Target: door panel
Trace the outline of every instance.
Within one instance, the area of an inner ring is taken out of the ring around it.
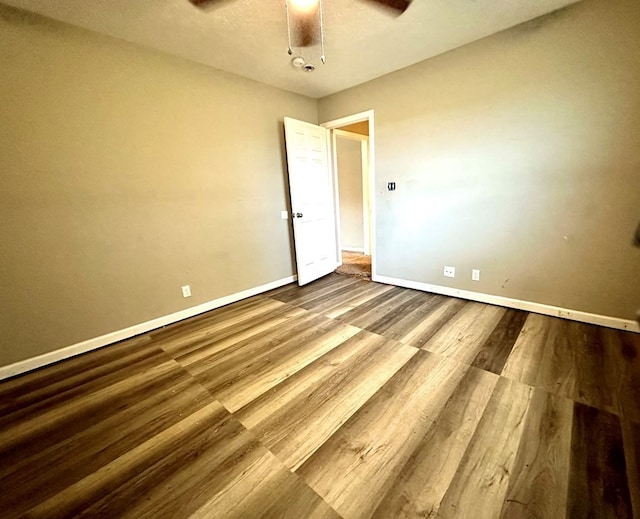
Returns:
[[[285,134],[296,259],[299,285],[304,285],[335,270],[338,264],[336,253],[337,238],[336,233],[332,178],[329,166],[327,143],[327,130],[319,126],[285,117]]]

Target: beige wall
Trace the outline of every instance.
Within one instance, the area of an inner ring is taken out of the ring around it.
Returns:
[[[362,146],[360,140],[354,140],[344,137],[336,136],[337,167],[338,173],[341,243],[342,248],[353,249],[364,249],[363,193],[362,166]]]
[[[319,101],[320,121],[327,121],[371,109],[375,109],[377,240],[377,270],[380,275],[455,287],[633,320],[640,305],[640,249],[631,245],[640,214],[640,5],[637,0],[587,0],[566,9]],[[457,266],[455,281],[442,276],[443,265]],[[470,282],[471,268],[482,269],[481,282]],[[397,182],[397,191],[388,193],[383,186],[390,180]]]
[[[5,365],[294,274],[288,221],[280,219],[280,211],[288,207],[283,146],[283,115],[317,123],[316,101],[73,27],[0,6],[0,344],[0,365]],[[190,283],[194,297],[184,300],[179,287]]]

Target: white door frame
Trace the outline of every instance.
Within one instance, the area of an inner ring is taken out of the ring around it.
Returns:
[[[368,165],[369,179],[368,193],[369,195],[369,217],[370,237],[369,241],[371,249],[372,265],[372,279],[376,278],[376,247],[375,239],[376,235],[375,202],[375,146],[374,123],[374,109],[355,114],[320,124],[321,126],[330,130],[335,130],[341,127],[360,122],[368,121],[369,127],[368,151],[366,161]],[[330,138],[330,147],[331,159],[330,163],[334,180],[334,190],[336,218],[336,230],[338,238],[337,249],[337,254],[341,263],[341,258],[339,224],[339,198],[338,198],[336,150],[334,143],[334,138]]]
[[[370,240],[371,234],[370,201],[370,183],[368,162],[369,160],[369,137],[361,134],[345,131],[339,129],[335,129],[331,131],[331,149],[336,151],[332,156],[332,165],[335,169],[334,182],[337,187],[337,200],[336,202],[339,206],[339,184],[337,162],[337,139],[338,137],[360,142],[361,149],[361,179],[363,198],[362,202],[363,224],[363,232],[364,254],[371,255],[371,244]],[[338,240],[341,247],[341,235],[338,233]],[[336,214],[336,220],[339,224],[339,214]]]

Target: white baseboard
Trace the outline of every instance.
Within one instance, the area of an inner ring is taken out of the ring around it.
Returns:
[[[364,247],[343,247],[345,246],[341,247],[341,250],[347,252],[362,253],[363,255],[365,251]]]
[[[0,367],[0,381],[44,366],[62,360],[156,329],[194,316],[259,294],[288,284],[297,280],[297,276],[294,275],[223,297],[155,319],[97,337],[28,359],[5,366]]]
[[[640,333],[640,324],[636,321],[589,313],[585,312],[538,303],[453,288],[380,275],[372,275],[372,281],[423,291],[506,307],[587,323],[623,330]]]

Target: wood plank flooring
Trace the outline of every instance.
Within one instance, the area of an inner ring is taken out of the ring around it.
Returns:
[[[484,518],[640,518],[640,335],[364,281],[334,274],[301,288],[291,285],[4,382],[0,384],[0,513],[1,517],[101,517]]]

